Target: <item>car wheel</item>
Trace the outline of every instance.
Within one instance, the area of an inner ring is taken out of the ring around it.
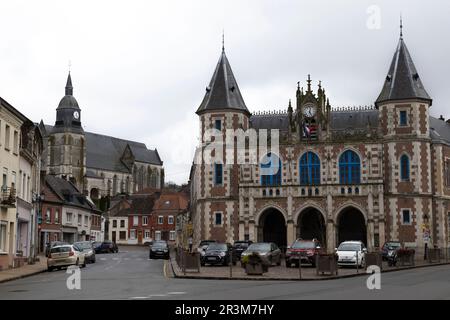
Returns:
[[[47,269],[48,272],[52,272],[54,268],[55,267],[50,267],[50,265]]]
[[[79,266],[79,259],[77,259],[75,265],[78,266]]]
[[[201,262],[201,266],[205,266],[205,263],[203,262]]]
[[[85,259],[81,267],[84,268],[86,267],[86,259]]]
[[[285,262],[286,268],[291,268],[291,263],[290,263],[286,260]]]

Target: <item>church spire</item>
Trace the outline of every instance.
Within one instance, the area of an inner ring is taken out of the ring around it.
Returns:
[[[73,89],[72,82],[71,78],[70,71],[69,72],[66,84],[65,91],[65,95],[69,95],[72,96],[73,94]]]

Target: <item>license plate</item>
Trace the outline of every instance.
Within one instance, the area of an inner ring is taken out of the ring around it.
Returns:
[[[215,262],[216,258],[214,257],[208,257],[207,260],[209,261],[213,261],[214,260]]]

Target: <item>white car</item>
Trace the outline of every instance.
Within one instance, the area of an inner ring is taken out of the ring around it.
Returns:
[[[359,241],[345,241],[340,244],[338,248],[336,248],[336,252],[338,256],[338,265],[351,265],[355,266],[357,265],[363,269],[365,265],[365,254],[367,251],[363,242]]]
[[[60,245],[51,248],[47,262],[48,271],[52,271],[55,268],[68,267],[66,266],[75,265],[85,267],[86,263],[85,255],[82,249],[75,245]]]

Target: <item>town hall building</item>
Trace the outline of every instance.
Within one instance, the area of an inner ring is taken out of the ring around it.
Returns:
[[[309,75],[304,88],[298,84],[295,103],[289,103],[286,112],[273,112],[251,113],[246,105],[223,49],[204,98],[196,112],[199,117],[201,144],[197,149],[190,177],[191,189],[191,213],[194,229],[194,243],[207,239],[229,242],[244,240],[275,242],[281,247],[291,245],[296,238],[310,239],[317,238],[330,253],[344,240],[362,240],[371,251],[389,240],[400,240],[405,246],[417,248],[420,253],[426,245],[444,247],[449,246],[450,209],[450,125],[447,121],[429,116],[433,100],[428,94],[401,35],[381,90],[374,107],[344,108],[333,108],[320,80],[315,87]],[[226,129],[246,131],[279,129],[279,153],[265,153],[258,163],[251,163],[249,152],[245,153],[245,163],[239,163],[236,155],[231,162],[226,158],[237,154],[239,146],[234,145],[231,153],[223,151],[223,160],[207,163],[201,160],[214,156],[217,151],[210,148],[210,142],[222,142],[226,145]],[[204,133],[214,128],[219,134],[212,138]],[[276,169],[267,173],[267,168]]]

